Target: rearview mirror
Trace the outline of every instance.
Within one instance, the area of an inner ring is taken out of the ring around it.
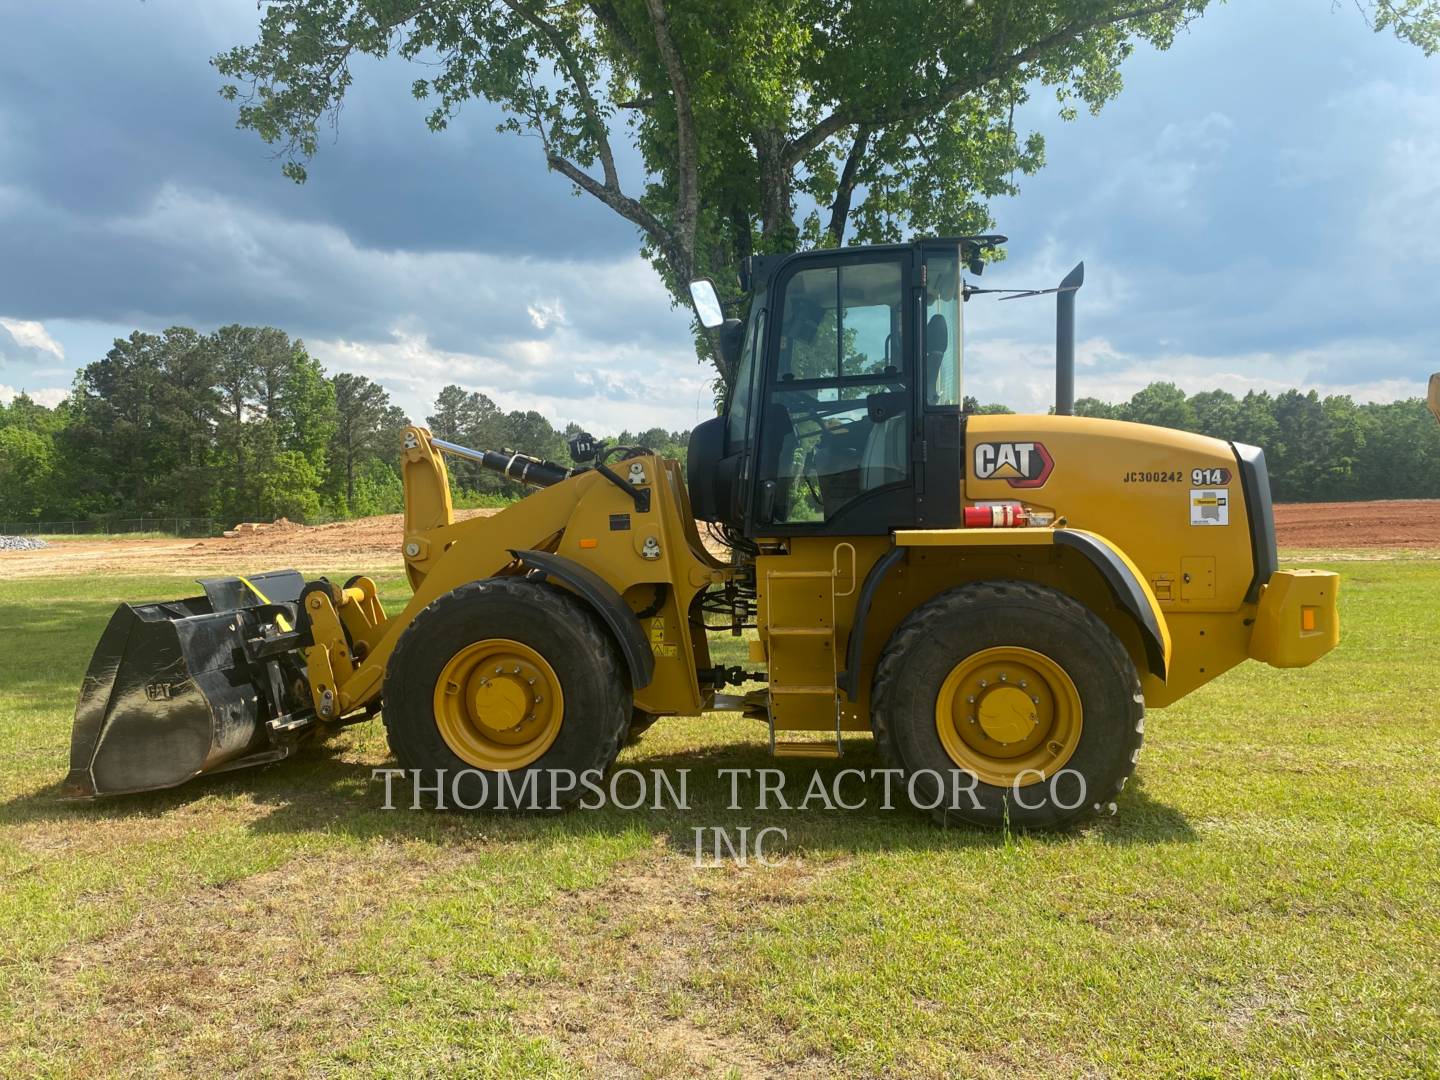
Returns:
[[[713,284],[708,278],[689,282],[689,289],[696,312],[702,325],[709,330],[721,325],[724,321],[723,311]]]

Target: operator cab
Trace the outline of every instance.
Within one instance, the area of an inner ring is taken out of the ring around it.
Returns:
[[[881,535],[897,528],[955,526],[961,520],[962,444],[962,341],[963,267],[979,273],[983,251],[1004,242],[1004,237],[984,236],[747,259],[742,285],[750,295],[745,321],[724,320],[710,281],[691,285],[703,324],[720,328],[720,345],[735,376],[725,413],[696,427],[688,454],[689,490],[695,515],[756,537],[808,534]]]

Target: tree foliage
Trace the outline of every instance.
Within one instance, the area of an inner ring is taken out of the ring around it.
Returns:
[[[0,412],[0,517],[15,520],[133,516],[214,517],[229,521],[340,516],[350,512],[352,475],[374,459],[395,476],[392,484],[369,477],[370,491],[384,491],[384,509],[398,509],[397,428],[406,421],[381,388],[370,385],[378,396],[378,413],[356,409],[348,418],[347,437],[357,450],[346,459],[338,442],[337,387],[350,376],[329,377],[299,341],[274,328],[226,326],[209,335],[178,326],[159,334],[137,332],[116,341],[104,357],[78,370],[70,397],[55,410],[46,409],[22,394]]]
[[[418,64],[413,94],[432,105],[428,126],[441,131],[469,100],[483,98],[503,110],[502,130],[537,138],[547,167],[636,226],[645,252],[681,304],[688,279],[709,275],[732,302],[738,295],[737,264],[753,251],[788,252],[799,247],[889,241],[916,234],[978,233],[994,226],[987,204],[1045,163],[1042,137],[1015,129],[1015,108],[1036,93],[1052,94],[1063,117],[1098,110],[1121,90],[1121,64],[1140,42],[1164,49],[1209,0],[350,0],[275,0],[264,7],[257,40],[214,57],[226,97],[238,103],[238,123],[279,148],[287,175],[302,181],[325,126],[337,123],[357,57],[399,57]],[[1371,26],[1433,52],[1440,37],[1440,0],[1352,0]],[[702,333],[696,344],[730,378]],[[622,163],[638,158],[644,175],[625,177]]]
[[[477,449],[512,450],[567,463],[566,439],[581,429],[572,422],[562,431],[557,431],[543,415],[534,411],[504,411],[486,395],[449,384],[441,390],[425,423],[435,436]],[[454,494],[460,503],[521,496],[527,489],[473,463],[451,457],[447,463]],[[622,445],[639,445],[683,461],[690,433],[653,428],[639,433],[623,431],[609,441]]]
[[[1178,428],[1265,448],[1274,497],[1281,501],[1336,501],[1393,498],[1440,498],[1440,429],[1420,397],[1382,404],[1357,404],[1348,396],[1321,397],[1314,391],[1287,390],[1277,395],[1252,391],[1239,398],[1221,389],[1188,396],[1172,383],[1153,383],[1126,401],[1114,405],[1086,397],[1076,402],[1076,414]]]
[[[646,252],[679,300],[690,277],[711,276],[733,298],[738,260],[754,251],[792,251],[798,246],[891,240],[910,233],[969,233],[991,227],[987,199],[1016,190],[1016,179],[1043,164],[1043,140],[1015,130],[1014,109],[1038,89],[1053,92],[1067,115],[1081,105],[1096,110],[1120,90],[1119,64],[1141,40],[1165,49],[1179,28],[1203,10],[1209,0],[1024,0],[1011,3],[903,0],[280,0],[265,7],[258,40],[215,57],[227,97],[239,103],[239,124],[282,148],[287,175],[302,180],[324,124],[336,122],[358,56],[398,56],[424,65],[413,92],[433,105],[428,124],[440,131],[467,101],[482,97],[504,110],[503,130],[537,137],[548,167],[637,226]],[[622,177],[625,143],[643,165],[644,177]]]

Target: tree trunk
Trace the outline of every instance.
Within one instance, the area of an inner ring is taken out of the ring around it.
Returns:
[[[857,131],[838,182],[836,196],[832,206],[832,214],[827,230],[836,247],[842,244],[860,164],[868,148],[871,131],[870,126],[862,124]]]
[[[786,139],[779,132],[765,132],[756,138],[755,145],[759,167],[762,247],[768,252],[791,252],[797,247],[798,232],[793,219],[793,172],[785,154]]]

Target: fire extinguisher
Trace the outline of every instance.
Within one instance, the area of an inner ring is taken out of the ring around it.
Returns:
[[[1029,523],[1025,506],[1017,503],[1008,503],[968,507],[964,508],[964,525],[968,528],[1001,528],[1024,527]]]

